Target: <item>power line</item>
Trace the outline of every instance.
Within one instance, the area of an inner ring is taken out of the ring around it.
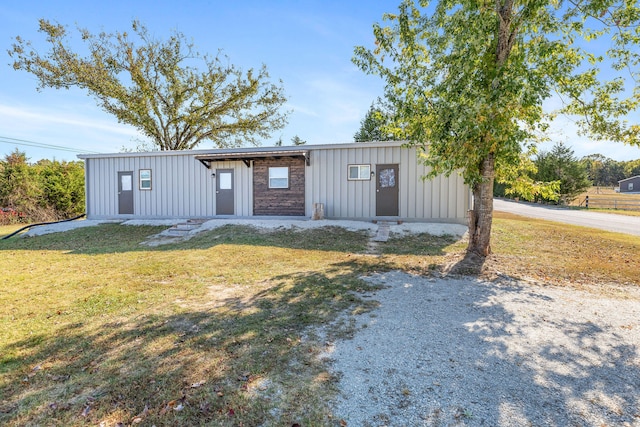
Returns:
[[[12,144],[17,145],[34,147],[39,148],[55,150],[72,152],[77,153],[100,154],[102,153],[98,152],[89,150],[80,149],[51,144],[41,143],[33,141],[0,136],[0,143]]]

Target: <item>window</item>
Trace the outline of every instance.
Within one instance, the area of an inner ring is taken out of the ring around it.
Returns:
[[[269,188],[289,188],[289,167],[269,167]]]
[[[379,180],[379,184],[380,188],[392,188],[396,186],[396,182],[395,171],[393,168],[387,168],[379,170]]]
[[[348,165],[348,180],[370,180],[371,178],[370,165]]]
[[[142,190],[151,190],[152,186],[151,175],[151,170],[149,169],[141,169],[139,172],[139,189]]]
[[[633,183],[628,183],[628,191],[632,191],[634,187]]]

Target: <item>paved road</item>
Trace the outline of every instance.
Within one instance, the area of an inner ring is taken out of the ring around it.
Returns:
[[[556,207],[514,202],[500,199],[494,199],[494,210],[506,212],[528,217],[550,220],[565,223],[640,236],[640,217],[586,211],[582,210],[565,209]]]

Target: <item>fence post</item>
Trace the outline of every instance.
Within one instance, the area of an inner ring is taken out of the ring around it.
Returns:
[[[585,201],[585,205],[588,210],[589,207],[589,195],[586,195]]]

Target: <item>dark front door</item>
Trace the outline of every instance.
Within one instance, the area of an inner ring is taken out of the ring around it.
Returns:
[[[118,210],[119,214],[134,214],[133,201],[133,172],[128,171],[126,172],[118,172]]]
[[[234,215],[234,173],[233,169],[216,169],[216,215]]]
[[[399,194],[398,187],[398,164],[383,164],[381,165],[376,165],[376,216],[399,216],[398,205],[398,198]]]

